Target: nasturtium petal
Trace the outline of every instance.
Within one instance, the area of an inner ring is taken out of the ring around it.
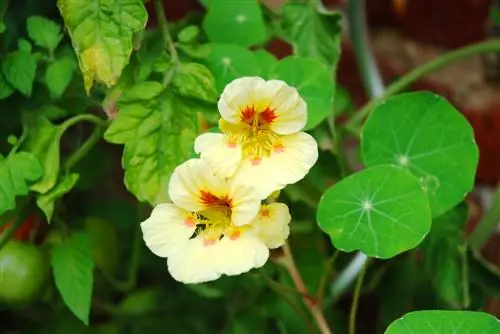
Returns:
[[[257,0],[240,0],[235,3],[231,1],[223,0],[210,0],[208,3],[208,11],[203,22],[203,27],[207,35],[212,42],[233,44],[238,45],[243,47],[247,47],[264,41],[266,37],[266,28],[261,9]]]
[[[380,258],[389,258],[415,247],[421,242],[430,230],[431,222],[430,208],[426,195],[419,182],[413,175],[400,166],[384,165],[370,168],[349,176],[336,184],[324,193],[319,204],[317,214],[317,220],[321,229],[329,235],[334,246],[339,249],[348,252],[356,250],[360,250],[368,256]]]
[[[437,217],[455,206],[463,200],[467,193],[471,191],[474,184],[476,167],[478,162],[478,149],[474,139],[473,129],[463,116],[448,102],[443,98],[430,92],[417,92],[403,94],[390,98],[376,107],[367,121],[361,135],[361,141],[363,161],[367,167],[383,164],[393,164],[401,166],[407,169],[419,179],[429,198],[433,217]]]
[[[206,57],[204,61],[206,65],[210,70],[214,76],[217,89],[220,93],[228,83],[239,77],[259,75],[260,73],[260,69],[254,54],[250,51],[236,45],[224,44],[212,44],[210,54]]]
[[[314,128],[330,114],[333,112],[333,103],[335,88],[331,71],[323,63],[315,59],[292,56],[284,59],[276,63],[270,70],[269,78],[274,79],[279,79],[296,88],[302,98],[306,101],[308,110],[308,118],[306,130]]]
[[[495,334],[500,333],[500,321],[492,315],[487,313],[470,311],[427,310],[425,311],[417,311],[408,313],[395,321],[387,328],[384,334],[427,334],[431,333],[448,334],[463,334],[467,333],[474,334]]]
[[[74,1],[70,0],[59,0],[58,5],[73,43],[79,62],[87,92],[89,92],[95,80],[110,86],[114,85],[118,79],[124,67],[128,64],[133,46],[133,34],[144,28],[147,20],[147,14],[142,0],[112,0],[95,2],[91,0]]]

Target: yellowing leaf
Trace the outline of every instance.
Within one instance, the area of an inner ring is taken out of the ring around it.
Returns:
[[[123,69],[128,63],[133,46],[132,39],[134,33],[139,31],[145,26],[147,19],[147,13],[141,0],[110,0],[97,2],[90,0],[59,0],[58,5],[72,40],[84,78],[85,87],[88,93],[93,85],[94,80],[105,84],[109,87],[113,85],[119,77]]]

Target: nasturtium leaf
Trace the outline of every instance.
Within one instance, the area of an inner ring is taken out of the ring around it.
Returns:
[[[253,52],[257,62],[260,68],[261,76],[262,77],[266,79],[268,79],[270,70],[277,62],[277,61],[276,57],[272,54],[265,50],[261,49]]]
[[[375,108],[364,126],[361,136],[361,141],[363,161],[367,167],[382,164],[392,164],[399,165],[407,169],[417,177],[426,191],[430,202],[433,217],[437,217],[455,206],[463,200],[467,193],[471,191],[474,184],[476,167],[478,162],[478,149],[474,139],[473,129],[463,116],[448,102],[440,96],[427,92],[416,92],[399,95],[388,99]]]
[[[68,57],[64,57],[60,59],[57,59],[47,67],[44,78],[44,82],[47,87],[54,97],[60,98],[71,81],[76,65],[73,59]]]
[[[15,200],[16,196],[27,195],[29,191],[29,184],[39,179],[43,173],[42,167],[34,155],[26,152],[19,152],[4,158],[0,155],[0,215],[7,211],[15,208]]]
[[[51,262],[56,286],[63,300],[68,307],[83,323],[88,324],[91,302],[93,282],[93,270],[94,266],[92,258],[91,242],[88,234],[84,232],[79,232],[66,239],[63,243],[55,245],[51,253]]]
[[[260,75],[260,68],[253,53],[241,47],[227,44],[213,44],[211,47],[210,53],[205,60],[205,64],[210,70],[214,76],[218,91],[221,92],[228,83],[239,77],[247,76]]]
[[[142,0],[111,0],[104,2],[97,2],[90,0],[73,1],[69,0],[58,0],[58,6],[67,27],[75,49],[83,76],[86,90],[89,92],[95,80],[110,86],[114,85],[120,76],[123,69],[128,63],[133,47],[133,34],[144,28],[147,20],[147,14]]]
[[[179,95],[188,98],[196,99],[208,102],[216,102],[218,95],[215,86],[215,81],[210,71],[203,65],[195,63],[181,63],[176,70],[176,73],[172,80],[172,84],[178,94]]]
[[[478,334],[495,334],[500,333],[500,321],[491,314],[481,312],[463,311],[429,310],[431,311],[417,311],[408,313],[399,319],[393,322],[383,334],[428,334],[432,333],[447,334],[463,333]]]
[[[432,279],[438,295],[453,308],[467,308],[468,292],[468,287],[469,283],[468,279],[466,243],[465,233],[468,216],[467,204],[463,203],[442,215],[433,221],[431,231],[420,247],[422,251],[424,268]]]
[[[267,36],[266,29],[261,9],[257,0],[240,0],[236,3],[225,0],[210,0],[208,3],[208,11],[203,22],[203,27],[207,35],[212,42],[233,44],[246,47],[263,42]]]
[[[3,73],[0,72],[0,100],[4,99],[8,97],[14,92],[14,88],[7,82],[3,74]]]
[[[46,18],[39,16],[30,16],[27,21],[27,26],[28,36],[34,41],[36,45],[44,48],[52,52],[54,51],[60,42],[63,36],[61,32],[61,27],[54,22]]]
[[[44,213],[48,222],[51,221],[55,205],[55,201],[66,194],[72,190],[78,180],[79,175],[75,173],[73,173],[60,177],[56,185],[50,190],[47,193],[38,195],[36,202],[38,206]]]
[[[43,177],[31,186],[31,190],[44,194],[54,187],[57,181],[60,167],[60,140],[63,130],[60,126],[55,126],[43,116],[29,114],[23,117],[23,123],[27,136],[25,143],[21,146],[23,150],[33,153],[39,160],[43,168]]]
[[[333,102],[335,87],[333,80],[331,71],[321,62],[315,59],[290,56],[276,63],[270,71],[270,78],[283,80],[292,86],[296,87],[300,95],[307,102],[308,116],[306,130],[314,128],[330,114],[333,112]]]
[[[282,27],[286,36],[293,45],[295,55],[315,58],[320,60],[326,64],[335,68],[340,57],[341,27],[341,15],[337,12],[328,12],[324,9],[318,10],[321,5],[321,0],[312,0],[308,2],[287,1],[282,8]]]
[[[125,145],[122,161],[125,172],[125,186],[141,201],[147,201],[153,204],[166,201],[168,197],[168,183],[172,170],[189,157],[193,143],[198,131],[196,111],[187,105],[183,98],[170,89],[162,90],[163,86],[156,82],[141,82],[132,87],[129,91],[125,91],[123,96],[118,102],[119,111],[116,118],[107,130],[104,137],[108,142]]]
[[[414,248],[422,241],[429,231],[431,226],[431,218],[429,205],[427,197],[418,180],[410,173],[400,166],[384,165],[370,168],[349,176],[336,184],[324,193],[319,204],[317,214],[317,220],[321,229],[329,235],[334,246],[339,249],[348,252],[356,250],[360,250],[368,256],[386,259],[408,250]]]
[[[29,51],[15,51],[10,53],[2,59],[1,66],[4,77],[10,85],[28,97],[31,95],[33,83],[34,82],[37,66],[35,57]]]

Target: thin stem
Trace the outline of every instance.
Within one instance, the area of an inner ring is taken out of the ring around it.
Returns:
[[[324,292],[329,278],[332,271],[332,269],[333,265],[340,254],[340,251],[336,249],[332,255],[328,260],[326,264],[326,267],[321,277],[317,294],[317,298],[318,298],[321,303],[322,301],[324,296]]]
[[[500,185],[495,192],[490,208],[482,217],[469,237],[468,241],[471,247],[475,250],[480,251],[489,239],[492,233],[498,225],[500,218]]]
[[[356,330],[356,317],[361,291],[362,286],[365,272],[366,272],[366,264],[362,269],[357,279],[354,292],[353,297],[352,303],[349,316],[349,329],[348,333],[351,334],[355,334]]]
[[[27,217],[28,213],[26,209],[27,202],[20,204],[21,208],[18,212],[18,214],[17,219],[15,219],[11,226],[5,230],[0,234],[0,250],[2,249],[5,244],[9,241],[14,234],[20,227]]]
[[[349,0],[347,6],[347,14],[350,36],[359,71],[366,89],[371,97],[376,97],[382,95],[384,91],[384,85],[369,42],[369,35],[367,27],[365,9],[365,0]]]
[[[165,12],[162,0],[155,0],[154,3],[155,11],[160,30],[164,40],[165,46],[169,51],[173,62],[178,62],[179,57],[169,31],[168,24],[166,19]]]
[[[101,118],[91,114],[83,114],[72,117],[61,124],[62,129],[66,129],[80,122],[85,121],[91,122],[94,123],[99,126],[104,126],[108,124],[107,120],[101,119]]]
[[[309,294],[305,294],[297,289],[283,284],[271,278],[263,272],[260,272],[259,275],[269,284],[278,287],[279,285],[279,289],[285,292],[292,293],[311,300],[314,300],[316,297]]]
[[[357,133],[359,136],[360,129],[360,125],[377,104],[389,97],[403,90],[417,80],[445,66],[473,55],[480,54],[491,53],[500,51],[500,41],[497,39],[473,44],[444,54],[427,63],[416,68],[392,83],[387,89],[383,95],[376,99],[370,101],[361,108],[346,124],[346,129],[353,133]]]
[[[315,321],[318,328],[322,334],[332,334],[332,332],[324,316],[321,306],[317,301],[310,298],[304,297],[309,294],[308,289],[307,289],[295,263],[291,249],[288,243],[285,243],[282,247],[284,254],[283,261],[282,259],[281,263],[287,270],[291,278],[294,282],[297,288],[297,290],[301,292],[303,296],[303,301],[309,310]]]
[[[89,138],[67,159],[64,165],[64,170],[69,170],[77,164],[81,159],[85,157],[92,148],[99,142],[102,137],[104,131],[104,127],[100,126],[96,126],[93,132]]]

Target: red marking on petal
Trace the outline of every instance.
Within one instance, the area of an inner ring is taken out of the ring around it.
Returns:
[[[284,146],[282,144],[278,144],[274,146],[274,152],[277,153],[283,153],[284,151]]]
[[[241,112],[240,118],[242,122],[249,124],[251,124],[255,114],[255,110],[253,106],[251,107],[245,107]]]
[[[274,109],[269,109],[269,107],[265,109],[260,115],[261,120],[265,123],[271,124],[278,116],[276,114]]]
[[[236,230],[234,231],[229,234],[229,238],[234,241],[235,240],[236,240],[241,236],[241,232],[240,230]]]
[[[256,166],[260,164],[262,160],[260,157],[255,157],[250,160],[250,161],[253,166]]]
[[[201,190],[203,191],[200,191],[200,198],[203,204],[208,205],[208,206],[215,205],[231,207],[232,205],[232,201],[229,197],[225,196],[221,197],[220,198],[213,194],[209,192],[205,191]]]
[[[205,247],[210,246],[215,244],[216,240],[214,239],[209,238],[205,238],[204,240],[203,238],[203,244]]]
[[[227,142],[227,147],[230,148],[237,148],[237,143],[230,141]]]
[[[196,224],[196,222],[194,218],[192,217],[187,217],[184,221],[184,225],[188,227],[194,227]]]
[[[261,209],[260,214],[263,218],[264,217],[268,218],[270,215],[270,210],[267,208],[263,208],[265,209]]]

